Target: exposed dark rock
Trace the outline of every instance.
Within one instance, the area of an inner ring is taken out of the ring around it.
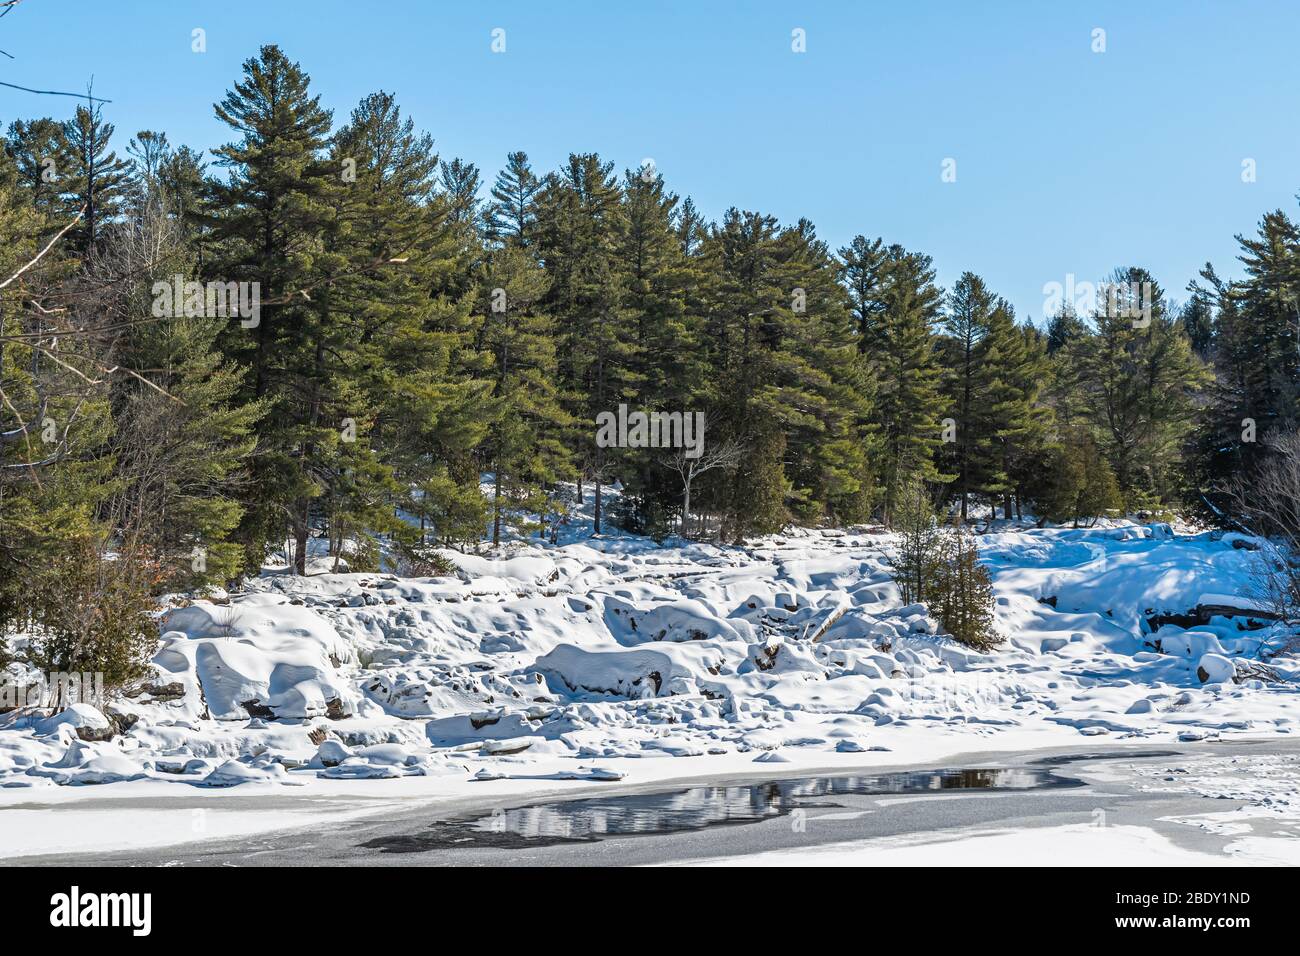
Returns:
[[[1168,623],[1183,629],[1208,624],[1215,616],[1233,618],[1240,630],[1256,630],[1268,626],[1268,622],[1278,620],[1277,614],[1252,608],[1243,608],[1219,604],[1200,605],[1188,612],[1147,612],[1147,624],[1153,632]]]
[[[185,688],[183,683],[178,681],[165,683],[147,683],[140,689],[142,694],[147,694],[154,702],[165,702],[183,698],[185,694]]]
[[[101,742],[110,740],[114,737],[126,733],[138,720],[138,715],[122,713],[111,713],[106,715],[110,724],[103,728],[94,728],[86,726],[80,726],[76,728],[77,735],[81,740],[89,742]]]
[[[251,699],[242,702],[242,706],[246,709],[250,717],[254,718],[275,719],[275,716],[271,708],[263,704],[257,699]]]

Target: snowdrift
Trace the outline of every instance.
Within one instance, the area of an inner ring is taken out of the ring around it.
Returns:
[[[993,574],[1002,647],[982,654],[951,641],[923,605],[903,606],[886,562],[895,541],[882,532],[794,530],[738,548],[620,536],[594,539],[576,527],[563,544],[516,543],[492,557],[453,554],[456,575],[420,580],[381,574],[264,575],[239,594],[172,607],[160,616],[161,641],[150,680],[99,709],[83,703],[58,715],[0,714],[0,787],[101,785],[145,779],[212,788],[471,772],[491,780],[533,759],[573,757],[599,779],[616,779],[623,771],[589,760],[736,753],[902,751],[921,734],[968,735],[974,746],[990,746],[1003,728],[1038,728],[1062,735],[1195,738],[1236,732],[1291,733],[1293,661],[1259,661],[1277,628],[1247,596],[1259,552],[1214,534],[1176,536],[1169,527],[1120,523],[1092,529],[1010,529],[980,536],[981,555]]]

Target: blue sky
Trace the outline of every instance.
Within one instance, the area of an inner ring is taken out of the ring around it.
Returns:
[[[141,128],[165,129],[172,141],[206,149],[230,138],[211,109],[261,43],[276,42],[304,66],[339,120],[370,90],[390,89],[446,157],[457,155],[479,164],[489,182],[510,149],[525,149],[540,171],[555,167],[569,151],[597,151],[624,169],[652,157],[674,191],[691,195],[710,218],[732,205],[771,213],[786,222],[806,215],[835,248],[862,232],[932,254],[946,286],[967,268],[980,274],[1024,316],[1042,320],[1044,283],[1101,279],[1118,265],[1144,264],[1176,298],[1206,259],[1236,275],[1234,232],[1250,232],[1269,208],[1293,210],[1300,185],[1300,74],[1294,68],[1300,4],[1292,2],[827,2],[438,2],[26,0],[0,23],[0,79],[45,89],[83,90],[92,77],[124,149],[128,136]],[[69,112],[73,102],[0,89],[0,119]],[[191,52],[191,30],[206,30],[207,53]],[[491,30],[506,30],[506,53],[491,53]],[[807,53],[790,51],[794,28],[806,30]],[[944,159],[956,159],[957,182],[940,181]],[[1242,183],[1242,160],[1255,159],[1257,182]],[[1106,53],[1092,53],[1094,27],[1106,30]]]

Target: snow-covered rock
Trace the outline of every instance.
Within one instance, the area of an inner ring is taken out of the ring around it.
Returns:
[[[1201,656],[1197,669],[1197,677],[1204,683],[1219,684],[1232,682],[1236,675],[1236,669],[1234,663],[1228,658],[1220,654],[1208,653]]]
[[[576,761],[597,761],[610,776],[661,759],[776,755],[791,760],[870,762],[853,756],[886,748],[903,754],[939,740],[953,752],[996,746],[1003,731],[1041,732],[1044,743],[1078,735],[1163,737],[1294,730],[1287,684],[1300,670],[1287,656],[1236,685],[1236,660],[1255,661],[1281,625],[1245,629],[1241,619],[1196,612],[1207,607],[1253,608],[1247,594],[1265,552],[1167,528],[1104,521],[1094,528],[1031,528],[1001,524],[977,540],[994,584],[997,628],[1007,641],[988,653],[955,642],[924,603],[904,606],[889,569],[894,537],[865,529],[837,536],[798,528],[736,547],[608,533],[597,539],[575,522],[555,546],[533,537],[479,556],[446,552],[457,573],[420,580],[366,573],[265,574],[234,594],[195,599],[162,614],[160,647],[143,690],[99,710],[79,703],[58,714],[0,713],[0,787],[150,780],[217,787],[310,781],[321,775],[358,781],[448,772],[464,780],[522,776],[536,763],[559,762],[556,779],[594,779]]]

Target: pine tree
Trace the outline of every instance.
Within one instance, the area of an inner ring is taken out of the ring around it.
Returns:
[[[562,406],[556,380],[556,363],[553,320],[539,309],[548,289],[545,271],[520,244],[513,242],[491,253],[488,268],[489,289],[483,313],[482,339],[493,360],[494,421],[483,452],[494,477],[492,500],[492,542],[500,542],[503,518],[529,513],[545,516],[560,510],[547,494],[561,478],[572,477],[572,458],[562,438],[575,425]],[[525,523],[517,516],[514,523],[522,527]]]
[[[623,185],[623,224],[615,251],[623,295],[622,312],[634,332],[635,365],[628,405],[646,412],[659,411],[684,415],[701,414],[716,421],[715,400],[702,348],[703,316],[698,298],[700,277],[683,247],[678,230],[679,198],[665,189],[662,176],[643,170],[628,170]],[[668,517],[684,507],[678,482],[664,466],[673,453],[653,448],[626,453],[621,462],[625,519],[630,527],[666,534]],[[721,434],[710,434],[706,441],[723,441]],[[681,514],[682,527],[690,523],[690,515]]]
[[[904,604],[927,603],[935,598],[942,557],[942,530],[938,527],[935,509],[923,482],[909,477],[900,482],[896,495],[894,518],[894,527],[898,536],[897,551],[888,560]]]
[[[1091,522],[1123,507],[1123,498],[1112,468],[1088,429],[1082,425],[1063,430],[1059,443],[1049,446],[1029,490],[1038,511],[1040,522],[1071,522],[1076,529],[1081,521]]]
[[[1048,390],[1052,381],[1052,364],[1047,352],[1046,336],[1028,320],[1018,327],[1019,341],[1014,343],[1005,363],[1008,410],[1007,426],[999,435],[1003,460],[1003,469],[1013,489],[1017,519],[1022,517],[1022,507],[1044,459],[1056,425],[1055,410],[1049,399]]]
[[[1204,361],[1210,361],[1212,354],[1214,327],[1213,314],[1213,306],[1208,296],[1202,293],[1197,293],[1183,307],[1178,318],[1178,323],[1190,346],[1197,357]]]
[[[448,195],[437,193],[439,162],[430,135],[417,133],[412,120],[403,116],[391,94],[381,92],[365,97],[335,138],[335,161],[351,170],[338,206],[345,228],[328,239],[349,262],[333,286],[334,360],[326,359],[320,410],[336,435],[349,419],[360,426],[354,440],[334,445],[325,480],[332,549],[337,556],[351,533],[385,531],[413,558],[431,533],[444,541],[477,539],[482,533],[484,515],[474,454],[487,435],[493,410],[483,401],[491,385],[483,375],[486,359],[474,345],[473,292],[464,292],[467,231],[451,214]],[[394,499],[421,521],[418,535],[393,516]]]
[[[945,386],[947,405],[956,425],[952,452],[947,456],[955,473],[960,517],[963,522],[967,520],[971,490],[985,490],[992,483],[988,470],[992,433],[996,428],[989,389],[994,371],[986,361],[988,349],[984,347],[996,301],[995,297],[979,277],[967,271],[961,276],[948,297],[948,309],[942,324],[947,336],[941,343],[946,371]]]
[[[216,344],[228,320],[214,316],[177,314],[158,321],[140,321],[153,312],[155,282],[170,288],[177,277],[192,279],[194,251],[185,245],[181,223],[166,207],[161,181],[152,177],[133,190],[126,223],[105,240],[85,278],[91,290],[112,289],[112,296],[99,295],[98,307],[108,320],[125,329],[116,346],[115,359],[138,374],[117,379],[112,390],[114,429],[111,445],[114,472],[113,495],[99,512],[111,515],[116,536],[144,550],[157,564],[161,586],[178,589],[228,581],[243,570],[243,551],[231,538],[243,514],[238,495],[255,442],[252,430],[265,407],[238,401],[243,370],[222,359]]]
[[[60,185],[71,207],[84,210],[84,216],[70,238],[70,247],[83,253],[92,250],[101,238],[106,226],[117,218],[130,182],[130,164],[108,148],[115,127],[102,119],[102,106],[96,103],[93,107],[77,106],[73,119],[63,125],[63,138],[66,148],[61,166],[66,166],[66,174],[60,177]]]
[[[981,344],[981,361],[987,371],[987,386],[980,401],[984,413],[980,416],[988,425],[988,445],[982,459],[983,490],[993,498],[1002,497],[1005,519],[1013,519],[1013,493],[1017,493],[1039,459],[1053,420],[1051,409],[1040,402],[1039,398],[1047,367],[1044,343],[1032,328],[1017,326],[1011,306],[1001,299],[989,316],[988,331]]]
[[[747,460],[727,478],[716,506],[722,512],[721,533],[727,540],[739,541],[748,535],[775,532],[791,519],[787,502],[792,489],[784,468],[789,446],[777,383],[779,376],[783,334],[791,309],[794,290],[781,269],[780,228],[774,217],[730,209],[710,240],[705,256],[717,269],[705,331],[712,376],[719,386],[719,410],[713,430],[718,439],[744,443]]]
[[[493,200],[488,210],[487,219],[490,236],[500,243],[510,241],[527,248],[532,242],[537,213],[537,199],[543,185],[533,172],[526,153],[521,150],[508,154],[506,167],[497,176],[491,192]]]
[[[975,536],[959,522],[944,532],[940,539],[931,608],[947,632],[957,641],[980,651],[989,651],[1002,641],[995,628],[994,596],[991,577],[986,567],[979,563]]]
[[[44,670],[99,671],[110,690],[139,675],[156,642],[157,629],[151,614],[159,579],[157,557],[122,535],[112,522],[111,496],[119,480],[110,443],[114,425],[110,398],[111,354],[104,346],[105,309],[116,301],[119,289],[94,284],[88,293],[76,279],[62,248],[55,249],[17,277],[18,266],[32,262],[38,245],[45,246],[51,225],[34,204],[38,198],[31,184],[23,185],[8,155],[0,163],[0,272],[17,278],[0,291],[0,551],[0,642],[8,659],[8,638],[16,632],[27,635],[19,655],[26,665]],[[40,304],[57,290],[62,302],[50,311]],[[58,355],[41,343],[58,338]]]
[[[143,205],[142,199],[151,195],[158,195],[161,191],[161,173],[163,164],[172,151],[166,133],[158,131],[142,130],[133,137],[127,147],[127,153],[131,158],[134,173],[131,193],[134,206],[139,207]]]
[[[1174,497],[1182,487],[1180,463],[1183,444],[1196,418],[1196,400],[1208,377],[1176,324],[1166,313],[1163,295],[1149,273],[1139,269],[1118,270],[1114,277],[1114,294],[1107,290],[1093,318],[1096,331],[1066,350],[1078,369],[1084,419],[1090,423],[1111,463],[1127,510]]]
[[[43,217],[57,229],[75,214],[76,208],[69,210],[62,183],[63,178],[71,175],[71,166],[65,162],[68,155],[68,147],[63,124],[46,117],[32,120],[17,120],[9,125],[6,141],[6,153],[12,161],[18,185],[26,194],[34,211]]]
[[[887,268],[892,250],[885,247],[882,239],[869,240],[859,234],[849,245],[838,251],[843,264],[841,278],[849,294],[850,304],[857,326],[857,342],[859,351],[866,353],[875,351],[883,345],[883,329],[881,325],[885,306],[883,295]]]
[[[594,154],[572,154],[559,174],[550,177],[539,199],[538,251],[552,279],[544,307],[562,330],[559,346],[560,385],[567,397],[566,411],[591,430],[580,442],[579,465],[595,482],[595,532],[600,533],[603,515],[603,487],[619,451],[595,445],[594,422],[597,413],[613,410],[636,392],[638,360],[635,327],[625,316],[617,251],[624,224],[621,194],[610,163],[603,162]]]
[[[451,219],[456,222],[475,228],[479,219],[480,205],[479,193],[481,186],[481,175],[476,166],[458,158],[454,158],[441,164],[440,177],[441,186],[446,196]]]
[[[875,430],[869,425],[876,381],[870,363],[856,348],[855,323],[844,288],[839,284],[840,265],[808,220],[801,220],[794,226],[783,230],[777,240],[775,274],[777,285],[786,290],[786,300],[778,302],[779,338],[774,346],[773,401],[787,434],[786,474],[792,489],[790,509],[801,522],[814,523],[825,520],[837,523],[867,520],[875,500],[875,483],[869,456],[875,453]]]
[[[1208,265],[1202,274],[1209,287],[1193,286],[1194,301],[1214,300],[1215,308],[1212,360],[1215,372],[1210,401],[1200,419],[1201,430],[1196,443],[1197,469],[1202,489],[1210,494],[1229,477],[1254,473],[1269,455],[1270,440],[1293,428],[1300,415],[1300,270],[1300,228],[1280,210],[1265,215],[1254,238],[1237,237],[1247,277],[1239,281],[1223,282]]]
[[[691,197],[686,196],[677,212],[675,229],[682,253],[689,259],[697,258],[702,245],[707,237],[709,229],[708,224],[698,210]]]
[[[332,441],[319,415],[318,364],[327,344],[322,305],[328,300],[322,289],[331,269],[340,269],[339,257],[321,255],[326,228],[333,221],[341,174],[325,154],[332,116],[309,91],[309,76],[272,44],[244,63],[243,77],[215,108],[216,115],[240,137],[215,151],[218,165],[228,170],[228,178],[209,181],[210,222],[208,275],[218,281],[259,283],[261,305],[255,326],[231,322],[223,341],[225,353],[249,367],[243,400],[265,402],[268,409],[259,426],[253,485],[241,529],[250,568],[259,568],[268,542],[281,542],[286,529],[294,536],[296,570],[305,574],[310,502],[322,492],[312,472],[314,449]]]
[[[886,525],[890,524],[904,477],[912,475],[925,480],[945,480],[934,467],[934,450],[941,442],[940,418],[943,405],[931,327],[937,316],[941,294],[934,284],[930,257],[908,252],[897,246],[891,247],[881,294],[880,345],[874,356],[878,371],[879,386],[875,414],[882,440],[880,468],[884,493],[882,513]]]
[[[1049,355],[1054,355],[1059,351],[1087,334],[1087,326],[1078,316],[1072,305],[1066,304],[1050,318],[1048,325],[1046,348]]]

